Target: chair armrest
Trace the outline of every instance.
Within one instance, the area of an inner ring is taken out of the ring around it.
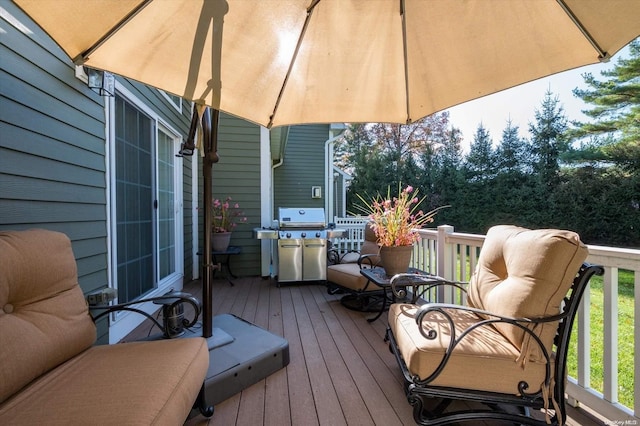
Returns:
[[[425,384],[430,382],[436,378],[444,368],[456,346],[469,334],[476,329],[498,323],[507,323],[521,329],[533,339],[540,349],[545,360],[546,368],[545,382],[548,386],[551,375],[551,369],[550,354],[538,336],[529,326],[541,323],[558,321],[566,317],[568,313],[563,313],[551,316],[534,318],[516,318],[498,315],[489,311],[461,305],[441,303],[428,303],[420,307],[416,313],[415,321],[422,336],[429,340],[437,339],[438,332],[427,325],[428,319],[424,319],[429,315],[436,312],[442,315],[448,324],[451,337],[447,348],[440,363],[432,375],[420,382]],[[448,310],[458,310],[475,313],[481,320],[469,326],[458,335],[455,326],[455,322]],[[526,390],[524,388],[519,391],[524,395]]]
[[[341,256],[338,250],[334,248],[331,248],[327,250],[327,265],[332,265],[339,264],[340,262]]]
[[[189,303],[194,309],[194,317],[190,320],[183,318],[181,325],[186,328],[191,327],[195,325],[201,312],[201,305],[200,301],[187,292],[174,292],[159,296],[146,298],[124,303],[111,305],[99,306],[101,305],[90,306],[90,310],[103,310],[98,315],[92,315],[93,322],[110,313],[120,311],[128,311],[140,314],[152,321],[168,338],[171,334],[155,317],[142,310],[132,306],[148,302],[158,302],[170,310],[183,303]]]
[[[411,286],[415,289],[418,287],[423,287],[419,294],[414,294],[414,300],[431,290],[438,287],[454,287],[466,294],[468,282],[446,280],[440,276],[427,274],[402,273],[404,274],[395,274],[390,281],[391,288],[394,295],[399,298],[405,298],[407,293],[406,287]]]
[[[365,254],[360,256],[357,262],[357,263],[361,270],[364,267],[372,268],[378,265],[379,261],[379,255],[377,254]],[[373,259],[378,258],[377,261]],[[364,266],[367,265],[369,266]]]

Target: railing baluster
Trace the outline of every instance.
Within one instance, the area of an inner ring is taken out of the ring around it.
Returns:
[[[634,367],[634,413],[640,417],[640,362],[638,362],[638,354],[640,354],[640,265],[634,272],[634,360],[635,358]]]
[[[604,284],[604,337],[603,394],[605,399],[613,403],[618,403],[618,268],[614,267],[607,267],[603,278]]]
[[[577,334],[578,338],[577,353],[577,368],[578,384],[588,389],[591,385],[590,367],[591,363],[590,351],[591,343],[590,333],[591,331],[590,322],[590,316],[591,308],[590,295],[591,283],[588,283],[586,288],[579,308],[578,319],[578,329]]]

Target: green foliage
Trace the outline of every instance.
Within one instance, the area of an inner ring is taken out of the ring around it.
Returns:
[[[479,124],[470,147],[470,151],[466,158],[465,165],[465,171],[468,180],[473,181],[489,179],[495,176],[496,161],[494,152],[492,146],[493,143],[489,133],[482,124]]]
[[[640,169],[640,39],[636,39],[629,44],[630,52],[629,58],[619,59],[613,69],[600,73],[607,79],[600,81],[588,72],[582,75],[589,89],[585,90],[574,89],[574,94],[593,106],[588,110],[583,112],[594,121],[586,123],[574,123],[575,128],[569,134],[574,139],[589,138],[596,141],[602,158],[615,162],[623,167],[636,170]]]
[[[562,107],[559,103],[559,98],[547,90],[540,109],[535,111],[535,123],[529,124],[529,131],[531,135],[531,149],[534,156],[533,169],[540,179],[540,184],[546,191],[551,190],[557,185],[559,172],[559,159],[560,153],[567,150],[568,146],[565,134],[567,127],[567,120]]]

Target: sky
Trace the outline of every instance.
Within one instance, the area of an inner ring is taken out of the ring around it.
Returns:
[[[589,71],[597,80],[603,80],[600,74],[602,70],[611,69],[620,57],[628,57],[628,46],[613,56],[610,62],[591,65],[560,73],[471,101],[459,105],[448,110],[450,114],[450,123],[461,130],[464,138],[462,148],[465,153],[469,151],[469,146],[480,122],[488,130],[495,147],[501,139],[503,131],[510,117],[513,125],[519,126],[519,133],[521,137],[528,137],[529,122],[535,122],[535,109],[540,110],[546,91],[550,90],[558,98],[568,120],[588,121],[588,118],[580,111],[590,109],[590,105],[584,103],[581,99],[574,96],[572,90],[577,87],[584,89],[588,88],[581,75]]]

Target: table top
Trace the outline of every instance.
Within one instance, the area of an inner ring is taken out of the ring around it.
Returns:
[[[228,248],[224,251],[213,251],[212,254],[215,255],[233,255],[240,254],[241,252],[241,247],[239,246],[228,246]]]
[[[360,271],[362,275],[377,285],[382,287],[389,286],[392,276],[388,276],[383,267],[376,267],[372,268],[364,268]],[[434,275],[430,274],[416,268],[410,267],[407,272],[408,273],[417,275],[416,279],[419,279],[420,283],[406,281],[404,282],[401,281],[396,283],[396,285],[403,286],[422,284],[426,284],[442,279]]]

